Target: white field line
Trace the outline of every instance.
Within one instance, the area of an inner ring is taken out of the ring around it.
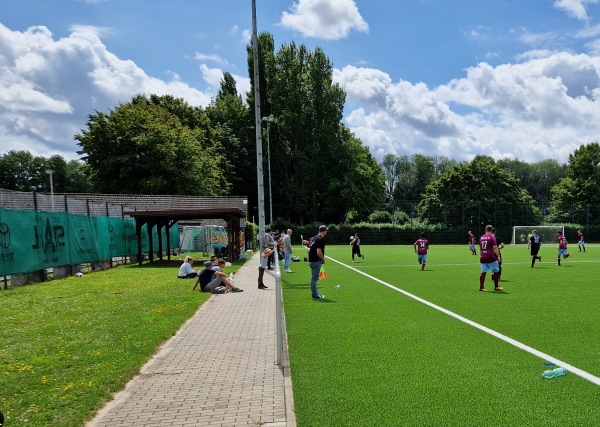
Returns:
[[[476,328],[482,331],[506,342],[516,347],[547,361],[564,368],[568,371],[585,379],[597,385],[600,385],[600,378],[547,354],[533,348],[502,334],[459,315],[455,313],[421,298],[370,275],[330,257],[326,258],[341,265],[366,277],[385,286],[428,306]]]

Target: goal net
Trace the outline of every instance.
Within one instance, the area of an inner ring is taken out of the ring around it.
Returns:
[[[557,238],[557,232],[560,231],[564,234],[564,226],[514,226],[513,231],[511,244],[528,244],[529,240],[532,230],[536,230],[538,234],[541,238],[542,243],[552,243],[556,242]]]

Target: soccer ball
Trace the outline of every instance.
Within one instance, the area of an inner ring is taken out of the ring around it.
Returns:
[[[354,240],[354,236],[350,236],[350,239],[351,241]]]
[[[80,278],[84,276],[82,272],[78,272],[74,275],[78,278]]]

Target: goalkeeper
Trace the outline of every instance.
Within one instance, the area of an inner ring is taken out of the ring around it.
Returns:
[[[539,251],[542,243],[541,238],[537,233],[538,232],[534,229],[531,233],[528,244],[528,250],[531,250],[531,256],[532,260],[531,264],[531,268],[533,268],[536,260],[542,261],[541,256],[537,256]]]

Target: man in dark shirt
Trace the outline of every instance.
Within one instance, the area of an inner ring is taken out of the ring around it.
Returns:
[[[319,226],[319,233],[312,239],[310,244],[308,260],[311,271],[311,280],[310,284],[312,296],[315,299],[325,299],[324,295],[319,294],[317,284],[321,267],[325,264],[325,243],[324,238],[328,231],[328,228],[324,225]]]
[[[542,244],[541,237],[538,235],[536,230],[532,230],[531,236],[530,236],[528,244],[528,249],[530,249],[531,256],[532,260],[531,264],[531,268],[533,268],[537,258],[541,263],[541,256],[538,256],[538,253]]]
[[[229,291],[236,292],[243,292],[243,290],[236,287],[227,279],[227,275],[222,270],[225,266],[225,262],[219,259],[219,271],[214,270],[211,261],[207,261],[204,263],[205,267],[198,275],[198,277],[192,289],[193,291],[200,283],[200,288],[201,292],[221,293],[225,293]]]
[[[490,225],[486,225],[486,233],[479,239],[481,271],[480,278],[480,291],[487,291],[484,285],[487,272],[491,270],[493,274],[492,275],[496,291],[501,291],[504,289],[498,286],[498,282],[499,262],[501,258],[495,238],[492,233],[493,227]]]

